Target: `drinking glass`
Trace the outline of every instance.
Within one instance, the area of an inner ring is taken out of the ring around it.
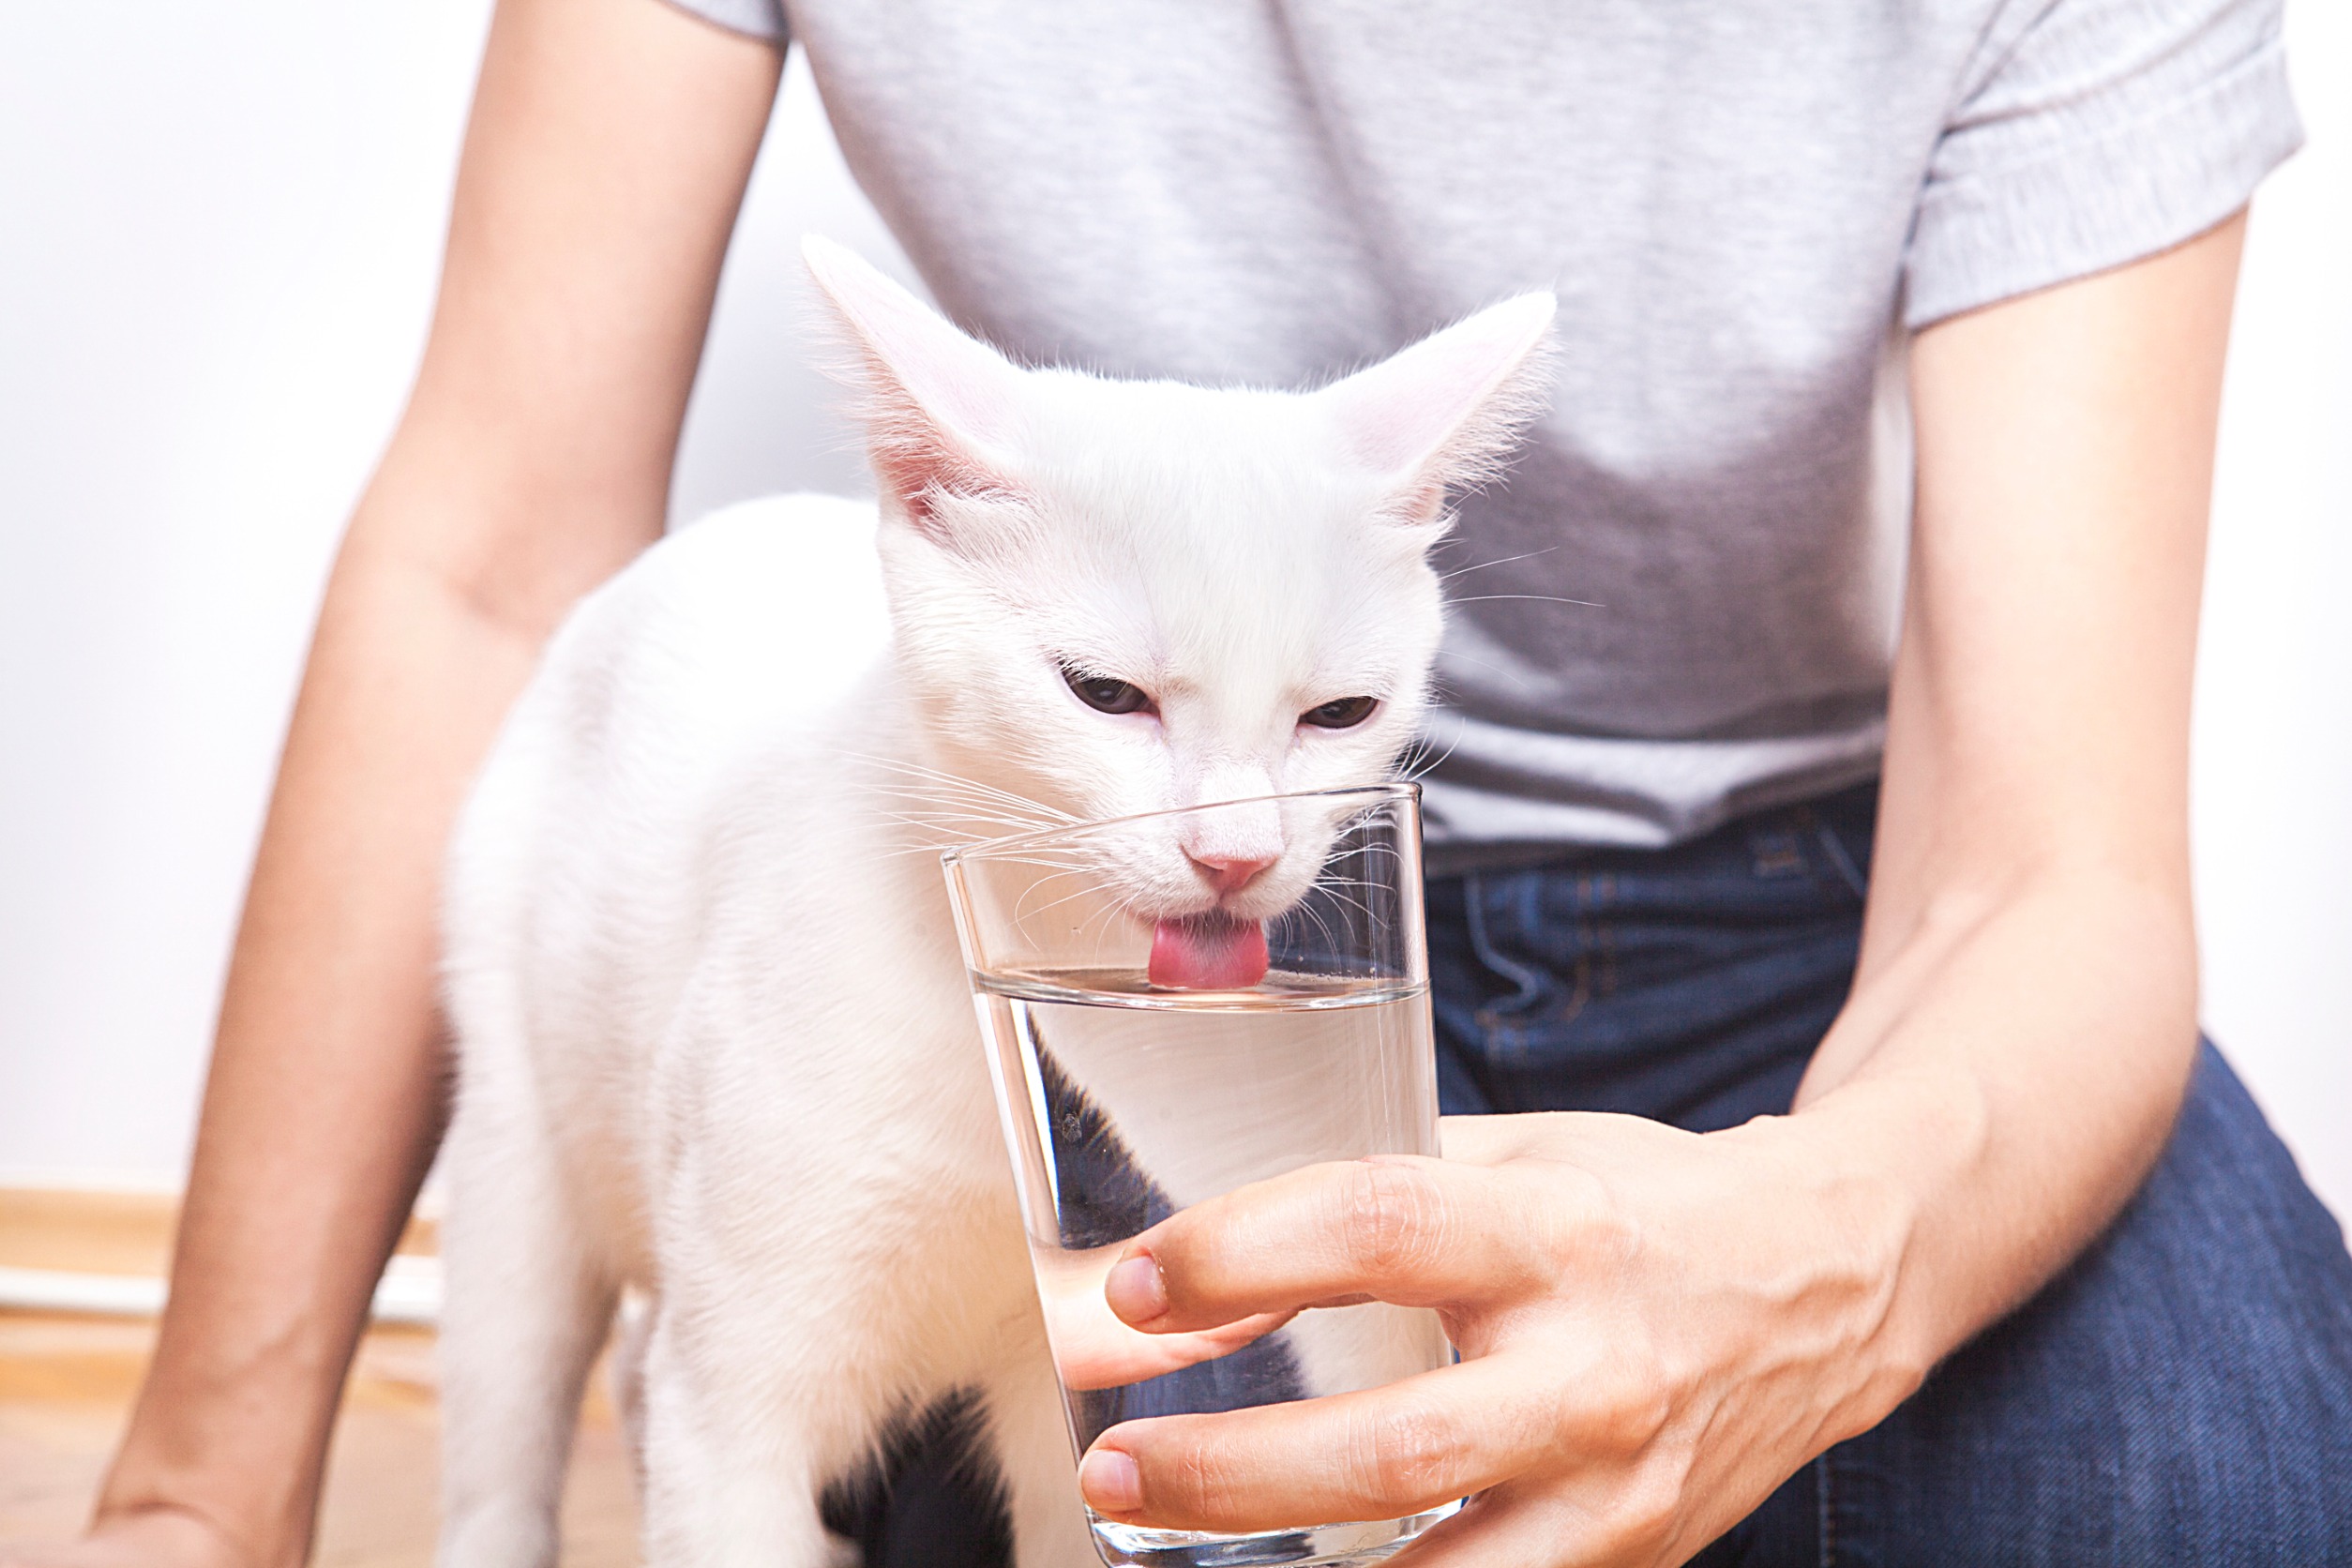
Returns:
[[[1201,1334],[1148,1335],[1120,1323],[1104,1302],[1103,1280],[1128,1240],[1184,1206],[1307,1165],[1385,1153],[1437,1154],[1438,1112],[1424,934],[1417,787],[1395,784],[1229,803],[1041,832],[959,848],[943,858],[1076,1454],[1121,1421],[1182,1412],[1222,1411],[1372,1387],[1447,1364],[1452,1355],[1434,1312],[1377,1303],[1308,1310],[1276,1325],[1260,1319]],[[1164,1529],[1088,1517],[1097,1550],[1111,1568],[1242,1568],[1257,1564],[1357,1564],[1378,1560],[1453,1511],[1454,1504],[1404,1518],[1324,1522],[1246,1535]]]

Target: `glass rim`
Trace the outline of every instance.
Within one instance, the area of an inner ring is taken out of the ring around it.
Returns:
[[[1271,802],[1334,799],[1349,796],[1368,796],[1390,800],[1419,800],[1423,792],[1418,780],[1392,780],[1371,784],[1334,787],[1321,790],[1282,792],[1165,808],[1120,817],[1040,829],[955,847],[941,852],[942,865],[952,869],[972,860],[986,860],[1055,842],[1155,820]]]

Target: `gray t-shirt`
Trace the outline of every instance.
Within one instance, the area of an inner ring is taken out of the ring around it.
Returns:
[[[1910,468],[1899,363],[1907,333],[1950,314],[2154,253],[2224,219],[2300,141],[2279,46],[2279,0],[681,0],[718,23],[803,45],[851,167],[950,314],[1017,355],[1127,374],[1297,386],[1371,359],[1500,296],[1545,285],[1559,292],[1561,364],[1553,402],[1506,484],[1461,500],[1461,526],[1440,557],[1454,594],[1426,805],[1434,858],[1458,863],[1570,843],[1667,843],[1741,813],[1870,777],[1880,755]]]

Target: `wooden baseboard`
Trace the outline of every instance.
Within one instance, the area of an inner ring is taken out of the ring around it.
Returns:
[[[0,1309],[0,1540],[64,1541],[81,1530],[145,1369],[157,1331],[151,1319]],[[437,1375],[434,1338],[424,1331],[378,1324],[360,1342],[330,1455],[314,1568],[431,1568],[435,1528]],[[170,1251],[178,1205],[173,1196],[0,1185],[0,1267],[160,1278]],[[565,1500],[565,1568],[623,1568],[639,1561],[628,1457],[599,1374],[591,1380]],[[412,1226],[403,1249],[428,1250],[431,1228]]]

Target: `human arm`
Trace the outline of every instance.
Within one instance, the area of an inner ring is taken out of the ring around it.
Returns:
[[[572,601],[660,533],[674,447],[721,259],[776,87],[777,53],[644,0],[504,0],[495,15],[463,155],[440,299],[412,401],[349,526],[322,609],[234,953],[158,1350],[86,1539],[56,1560],[285,1567],[307,1556],[326,1437],[370,1291],[437,1142],[446,1092],[434,1008],[435,909],[441,853],[460,795],[548,632]]]
[[[1465,1363],[1384,1389],[1238,1413],[1128,1424],[1104,1436],[1080,1471],[1091,1502],[1108,1516],[1176,1528],[1261,1529],[1325,1519],[1394,1517],[1475,1492],[1473,1504],[1393,1560],[1412,1566],[1678,1562],[1740,1518],[1810,1455],[1885,1417],[1943,1357],[2047,1279],[2117,1213],[2157,1155],[2181,1098],[2196,1036],[2185,802],[2189,686],[2216,414],[2242,219],[2156,257],[1946,321],[1920,334],[1911,357],[1919,475],[1907,613],[1895,666],[1877,861],[1856,987],[1787,1115],[1701,1137],[1634,1118],[1580,1113],[1450,1121],[1445,1159],[1318,1167],[1192,1208],[1139,1237],[1107,1286],[1114,1309],[1138,1327],[1185,1332],[1250,1313],[1366,1296],[1439,1308]]]

